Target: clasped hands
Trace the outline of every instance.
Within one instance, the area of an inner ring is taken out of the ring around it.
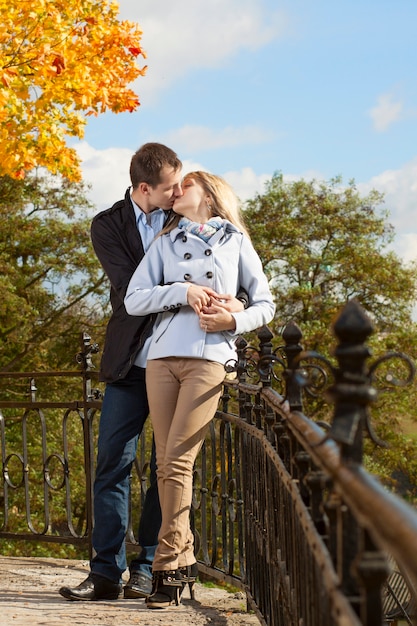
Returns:
[[[244,310],[243,303],[230,294],[219,294],[210,288],[197,285],[190,283],[187,292],[187,301],[199,317],[200,327],[207,332],[218,332],[228,330],[234,331],[236,327],[234,318],[231,313],[239,312]]]

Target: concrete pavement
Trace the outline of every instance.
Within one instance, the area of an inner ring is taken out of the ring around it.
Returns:
[[[197,583],[195,589],[196,600],[191,600],[187,588],[184,592],[181,607],[162,610],[149,610],[143,600],[126,600],[122,598],[115,601],[85,602],[70,602],[60,596],[57,591],[63,584],[78,585],[88,574],[88,563],[84,561],[46,558],[0,557],[0,626],[152,626],[161,625],[196,626],[204,625],[217,626],[259,626],[259,622],[255,615],[246,612],[246,600],[244,594],[240,592],[231,593],[222,588],[204,585]]]

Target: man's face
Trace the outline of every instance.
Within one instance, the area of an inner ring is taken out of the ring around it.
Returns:
[[[172,208],[175,199],[182,196],[181,179],[181,170],[174,170],[172,167],[166,166],[161,170],[161,182],[155,187],[148,186],[148,195],[149,209],[161,208],[165,210]]]

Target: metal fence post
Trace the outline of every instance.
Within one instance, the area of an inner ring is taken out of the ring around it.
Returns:
[[[84,457],[86,481],[86,532],[88,540],[89,556],[92,557],[93,550],[92,543],[92,532],[94,524],[93,495],[94,471],[94,443],[92,422],[93,412],[91,405],[92,401],[98,398],[98,392],[92,389],[91,382],[91,373],[94,368],[91,357],[99,351],[99,346],[95,343],[91,344],[91,338],[86,332],[82,332],[80,337],[81,341],[81,350],[76,356],[76,360],[82,367],[83,389],[83,399],[82,403],[83,413],[82,421],[83,427],[84,449]]]
[[[373,327],[370,320],[358,302],[351,300],[343,308],[333,327],[334,332],[339,342],[334,353],[339,365],[335,372],[335,384],[329,389],[328,394],[334,401],[334,411],[329,437],[336,441],[340,446],[343,462],[362,464],[363,450],[363,431],[367,416],[367,406],[376,399],[377,391],[371,387],[367,370],[366,361],[371,354],[369,349],[364,342],[373,333]]]
[[[368,405],[376,399],[377,393],[371,386],[367,360],[371,354],[365,342],[374,330],[371,321],[357,301],[351,300],[343,308],[333,327],[334,333],[339,341],[334,353],[338,362],[339,367],[335,369],[335,383],[329,390],[329,395],[334,401],[334,411],[332,424],[328,436],[339,444],[341,453],[341,462],[349,466],[361,466],[363,458],[363,433],[368,423]],[[361,616],[363,624],[369,626],[380,624],[382,619],[380,590],[387,574],[385,559],[372,542],[367,532],[362,529],[350,510],[342,505],[339,553],[337,559],[342,582],[342,588],[357,613]]]
[[[283,350],[286,356],[287,362],[287,367],[284,372],[284,376],[286,381],[286,392],[285,397],[289,404],[291,411],[303,411],[301,388],[296,375],[298,367],[298,358],[303,349],[300,343],[302,338],[302,333],[299,327],[294,321],[290,321],[286,326],[282,334],[285,344]]]

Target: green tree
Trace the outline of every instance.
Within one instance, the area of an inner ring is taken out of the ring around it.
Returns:
[[[276,173],[266,185],[264,193],[247,202],[245,215],[253,242],[271,279],[277,306],[276,323],[279,329],[293,318],[301,327],[310,349],[326,348],[331,323],[343,304],[355,296],[374,321],[379,336],[398,330],[411,321],[412,308],[417,294],[416,266],[407,267],[388,247],[394,236],[393,228],[386,222],[387,212],[382,210],[383,195],[373,189],[367,196],[361,196],[353,181],[344,186],[340,177],[324,182],[301,180],[286,183],[281,173]]]
[[[101,328],[106,313],[107,289],[103,273],[92,248],[90,236],[91,206],[86,198],[84,185],[63,180],[59,177],[33,175],[20,182],[8,177],[0,177],[0,261],[2,296],[0,308],[0,370],[48,369],[73,366],[74,349],[78,342],[77,336],[84,330]]]

